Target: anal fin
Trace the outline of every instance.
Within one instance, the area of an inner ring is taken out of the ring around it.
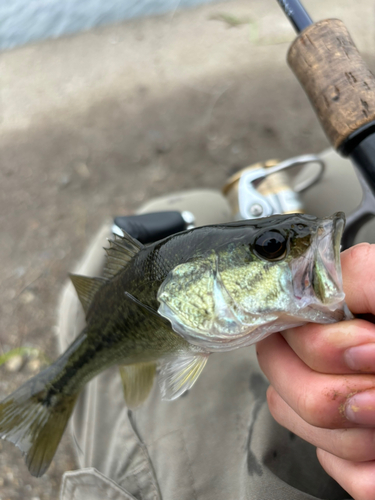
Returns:
[[[208,358],[208,354],[195,354],[187,353],[175,358],[165,360],[161,365],[161,369],[159,375],[159,382],[163,400],[174,400],[180,396],[194,385],[206,364]]]
[[[143,403],[147,398],[153,386],[156,370],[156,362],[150,362],[148,363],[140,363],[129,365],[123,365],[119,366],[120,373],[122,381],[124,397],[127,405],[130,409],[134,409]]]

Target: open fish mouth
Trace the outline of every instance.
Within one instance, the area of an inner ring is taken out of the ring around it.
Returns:
[[[342,277],[340,259],[340,243],[345,224],[345,216],[341,211],[328,218],[322,219],[320,224],[315,228],[311,236],[311,245],[303,255],[291,262],[293,281],[294,296],[300,309],[311,308],[328,317],[332,316],[332,321],[342,319],[348,315],[348,310],[344,306],[344,300],[345,296],[342,285]]]

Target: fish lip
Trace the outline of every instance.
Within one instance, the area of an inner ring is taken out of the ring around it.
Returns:
[[[346,218],[344,212],[337,212],[332,216],[334,227],[334,231],[333,235],[334,239],[333,243],[335,255],[335,260],[338,264],[339,268],[338,271],[341,279],[342,279],[341,272],[340,252],[341,248],[341,242],[346,223]]]
[[[342,212],[336,212],[332,216],[320,219],[311,231],[311,244],[305,254],[291,263],[293,278],[294,295],[297,300],[300,310],[306,307],[321,308],[328,312],[336,310],[340,304],[343,304],[345,295],[343,291],[340,255],[340,248],[341,240],[345,224],[345,214]],[[319,293],[319,287],[317,284],[317,278],[322,275],[329,282],[330,288],[327,292]]]
[[[336,212],[330,217],[322,219],[323,223],[327,222],[325,221],[331,222],[332,226],[333,243],[335,251],[335,256],[339,257],[341,242],[342,235],[345,227],[346,220],[344,212]]]
[[[326,234],[319,237],[318,235],[317,247],[314,258],[314,265],[316,266],[319,259],[323,262],[327,271],[331,276],[337,287],[341,289],[341,295],[343,294],[342,289],[342,278],[340,254],[341,242],[346,220],[344,212],[336,212],[330,217],[324,218],[318,229],[318,234],[321,227],[326,230]],[[328,239],[330,241],[324,241]]]

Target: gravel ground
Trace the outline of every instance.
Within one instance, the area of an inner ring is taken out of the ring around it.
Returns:
[[[3,54],[0,69],[3,75],[0,156],[0,212],[1,228],[0,251],[0,339],[2,352],[21,346],[37,348],[51,358],[56,356],[54,327],[59,294],[66,277],[86,248],[91,237],[110,216],[128,214],[148,198],[177,190],[199,187],[220,188],[231,173],[256,161],[277,157],[281,159],[324,149],[328,144],[303,93],[284,62],[288,43],[294,36],[277,9],[267,9],[255,0],[208,6],[175,15],[137,21],[109,28],[103,28],[71,38],[42,43]],[[76,467],[73,443],[66,432],[50,469],[40,480],[30,477],[18,450],[5,441],[0,444],[0,500],[57,498],[62,472]],[[0,397],[7,395],[41,367],[37,359],[22,358],[21,365],[16,362],[0,367]],[[250,14],[260,20],[257,38],[250,38],[248,21],[230,29],[225,21],[214,19],[219,10],[244,19]],[[370,47],[359,26],[357,33],[362,46]],[[268,29],[270,20],[279,19],[276,31]],[[348,11],[344,18],[356,26]],[[316,9],[324,10],[323,2],[316,2]]]

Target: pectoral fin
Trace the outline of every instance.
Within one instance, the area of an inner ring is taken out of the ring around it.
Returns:
[[[130,409],[134,409],[143,403],[147,398],[152,388],[156,371],[156,365],[153,361],[149,363],[140,363],[129,365],[123,365],[119,366],[120,373],[122,381],[124,397],[127,405]]]
[[[206,364],[208,358],[208,354],[186,354],[169,360],[165,360],[161,365],[161,369],[159,375],[159,382],[163,400],[173,400],[177,398],[192,387],[198,378]]]

